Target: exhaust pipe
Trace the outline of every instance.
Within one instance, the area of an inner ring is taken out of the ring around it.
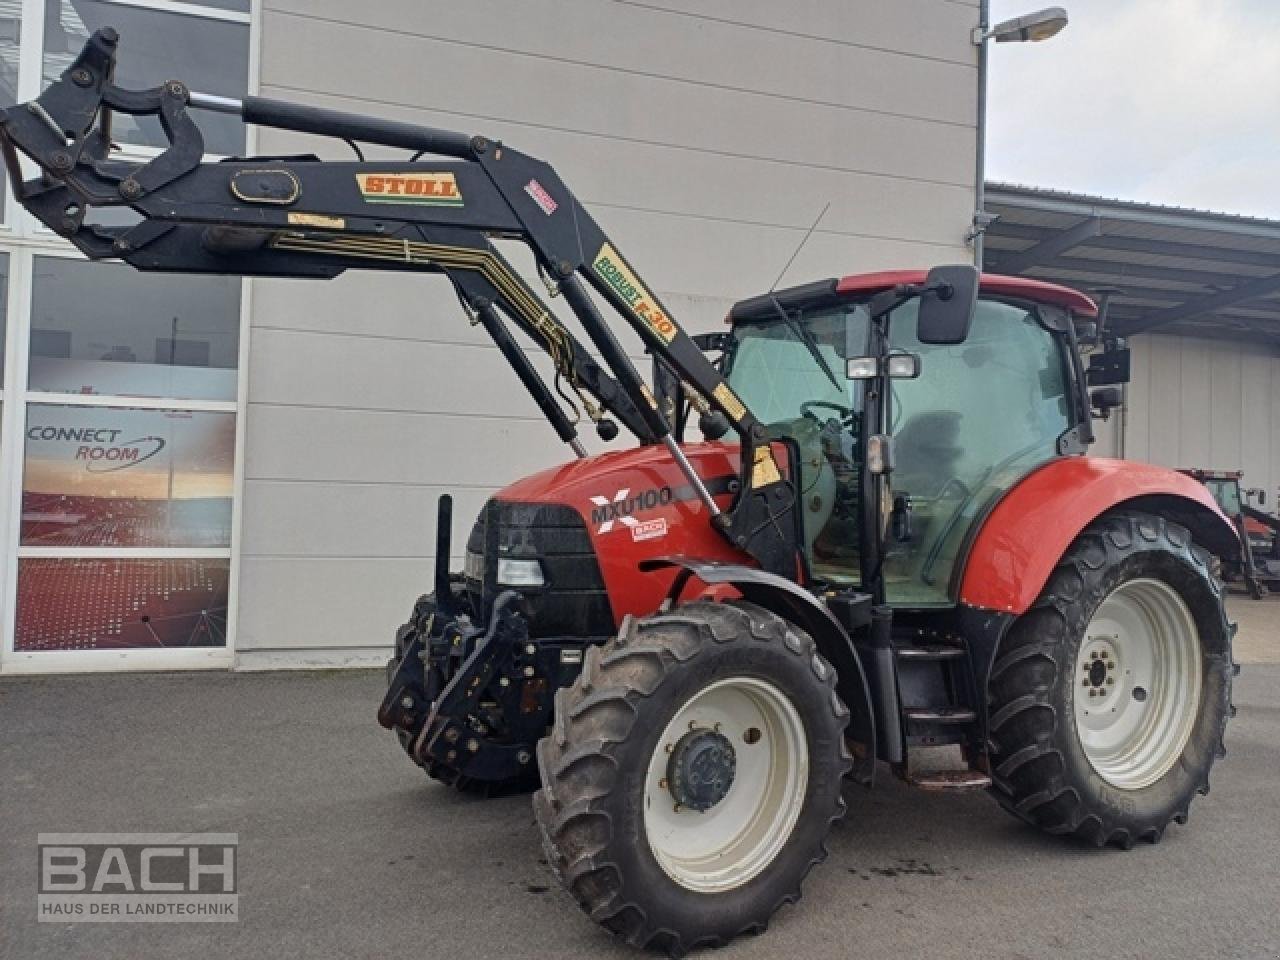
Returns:
[[[449,582],[453,502],[452,496],[446,492],[438,498],[437,515],[434,584],[437,611],[446,614],[452,613],[452,595]]]

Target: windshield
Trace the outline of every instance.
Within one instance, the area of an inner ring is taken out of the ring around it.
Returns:
[[[971,529],[995,500],[1032,469],[1058,454],[1058,440],[1071,425],[1070,380],[1062,338],[1041,323],[1035,309],[998,300],[980,299],[967,340],[955,345],[924,344],[917,337],[918,302],[907,303],[890,314],[890,350],[919,356],[922,376],[890,382],[888,431],[894,436],[895,465],[879,515],[901,494],[910,503],[912,522],[888,539],[881,568],[888,602],[902,606],[946,605],[954,601],[953,574]],[[786,438],[798,446],[797,485],[807,553],[815,579],[843,585],[860,583],[863,381],[846,379],[846,357],[867,354],[869,320],[865,305],[844,305],[761,322],[739,322],[729,357],[729,383],[775,438]]]
[[[1230,517],[1238,516],[1242,511],[1238,481],[1233,480],[1210,479],[1205,481],[1205,485],[1209,490],[1225,514]]]
[[[863,406],[862,381],[846,379],[846,360],[849,350],[861,356],[868,340],[868,316],[864,306],[854,305],[832,309],[788,314],[788,320],[737,324],[734,344],[728,356],[729,383],[774,438],[795,441],[799,452],[798,487],[807,553],[815,577],[843,584],[859,583],[859,439]]]
[[[861,306],[810,313],[791,313],[792,324],[775,321],[737,325],[729,375],[730,384],[761,423],[771,426],[782,426],[801,417],[861,409],[861,382],[845,379],[846,336],[852,331],[859,345],[866,342],[867,314]],[[804,340],[806,333],[822,359],[820,363]]]

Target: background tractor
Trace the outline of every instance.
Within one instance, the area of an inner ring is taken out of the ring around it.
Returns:
[[[988,789],[1010,813],[1045,830],[1100,845],[1156,841],[1207,786],[1230,709],[1231,633],[1210,556],[1238,560],[1238,536],[1203,485],[1174,471],[1087,456],[1093,410],[1114,406],[1114,391],[1091,391],[1082,349],[1094,336],[1094,304],[1068,288],[954,267],[853,276],[770,292],[735,305],[727,331],[690,338],[549,166],[490,139],[260,99],[237,101],[193,92],[177,80],[146,92],[112,85],[117,36],[103,29],[39,100],[2,111],[0,136],[18,200],[88,255],[157,270],[325,278],[354,267],[442,274],[498,347],[577,460],[515,482],[489,500],[468,537],[463,571],[450,572],[451,499],[440,500],[435,583],[398,633],[379,718],[429,776],[471,791],[530,788],[548,861],[588,915],[631,943],[678,953],[763,929],[780,904],[794,901],[844,808],[844,780],[871,784],[878,762],[925,790]],[[207,162],[190,108],[239,114],[245,121],[406,149],[406,160],[335,162],[302,155]],[[171,146],[143,163],[118,160],[110,142],[112,113],[159,115]],[[595,348],[590,353],[494,246],[494,238],[522,241]],[[635,447],[588,457],[562,404],[570,390],[606,441],[627,428]],[[652,385],[635,368],[596,305],[601,299],[638,334],[655,361]],[[548,388],[506,326],[512,322],[553,358],[561,397]],[[1090,359],[1096,383],[1113,381],[1124,360],[1112,349]],[[98,222],[93,210],[128,205],[138,223]],[[40,167],[41,176],[24,181],[19,153]],[[702,441],[684,439],[695,414]]]
[[[1253,599],[1260,599],[1272,591],[1280,590],[1280,518],[1265,512],[1266,492],[1260,488],[1242,489],[1243,472],[1197,468],[1187,468],[1180,471],[1205,485],[1226,517],[1233,523],[1244,547],[1238,561],[1223,565],[1223,577],[1230,582],[1243,582]]]

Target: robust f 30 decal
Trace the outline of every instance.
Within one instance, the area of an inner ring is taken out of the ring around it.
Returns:
[[[644,286],[611,245],[605,242],[592,264],[593,268],[612,290],[626,303],[628,308],[665,344],[672,343],[678,328],[659,306],[657,300]]]

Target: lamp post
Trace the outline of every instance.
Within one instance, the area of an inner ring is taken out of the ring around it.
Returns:
[[[974,251],[974,263],[980,270],[983,265],[983,240],[986,229],[995,218],[985,210],[985,169],[988,68],[988,41],[1004,42],[1039,42],[1055,36],[1068,24],[1068,15],[1063,7],[1049,7],[1033,13],[1000,22],[993,27],[989,24],[990,0],[981,0],[979,25],[972,32],[972,41],[978,48],[978,97],[975,202],[975,210],[971,229],[966,239],[972,243]]]

